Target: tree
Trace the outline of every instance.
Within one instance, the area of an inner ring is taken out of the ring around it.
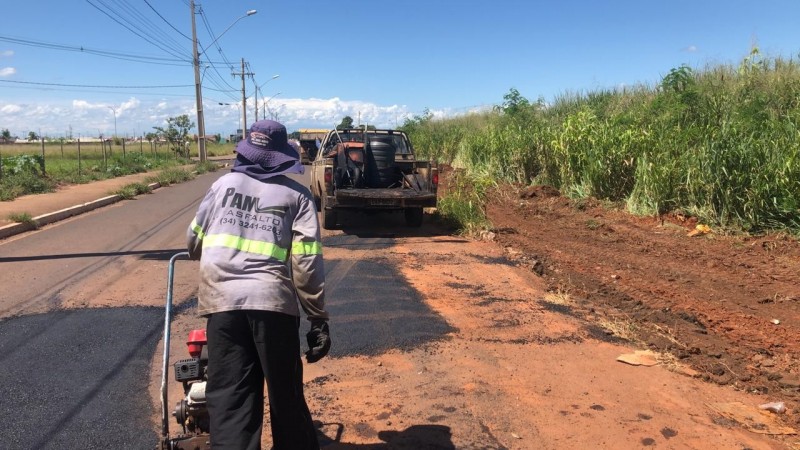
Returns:
[[[403,124],[403,125],[399,128],[407,133],[412,134],[426,124],[432,121],[434,116],[430,109],[426,107],[423,111],[421,115],[415,115],[412,117],[406,117]]]
[[[169,144],[171,149],[179,155],[184,157],[188,157],[188,139],[189,131],[195,124],[189,119],[188,115],[184,114],[176,117],[171,117],[167,119],[167,127],[153,127],[161,137],[165,139]]]
[[[521,95],[517,89],[511,88],[508,93],[503,96],[504,101],[501,107],[502,112],[510,116],[514,116],[528,109],[530,105],[529,100]]]
[[[10,142],[11,140],[11,134],[9,130],[4,128],[0,134],[0,138],[2,138],[3,142]]]
[[[337,125],[336,129],[339,130],[349,129],[353,128],[353,121],[352,117],[348,116],[345,116],[339,125]]]
[[[30,131],[28,134],[28,136],[27,140],[30,141],[35,141],[39,140],[39,136],[34,131]]]

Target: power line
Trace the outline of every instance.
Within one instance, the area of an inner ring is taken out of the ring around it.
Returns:
[[[87,3],[94,7],[114,21],[128,30],[137,36],[167,53],[177,58],[181,58],[180,52],[177,52],[173,49],[167,48],[161,44],[154,41],[131,28],[131,26],[125,24],[121,20],[114,17],[108,12],[96,5],[90,0],[87,0]]]
[[[173,39],[171,35],[167,33],[150,20],[149,18],[126,0],[110,0],[121,6],[122,10],[127,11],[129,18],[124,20],[144,33],[149,35],[154,38],[158,39],[160,35],[162,43],[166,44],[165,40],[171,43],[170,47],[179,53],[183,53],[184,49],[180,43]],[[110,6],[105,6],[110,10],[117,13],[120,17],[124,19],[123,15],[115,11]],[[105,0],[99,0],[102,4]]]
[[[193,64],[190,58],[169,58],[151,55],[127,53],[110,50],[95,49],[75,44],[68,45],[17,37],[0,35],[0,42],[6,42],[15,44],[54,50],[84,53],[93,55],[144,63],[168,65],[181,66]],[[222,64],[218,61],[209,61],[210,64]]]
[[[179,30],[174,26],[155,9],[148,1],[149,0],[144,0],[145,4],[155,13],[168,25],[174,30],[182,36],[189,40],[191,40],[191,38]]]
[[[200,7],[199,12],[206,29],[213,40],[212,42],[225,63],[228,69],[232,71],[233,69],[233,65],[224,54],[220,45],[217,41],[217,37],[211,28],[203,9]],[[235,89],[219,71],[216,64],[210,62],[211,65],[215,73],[219,76],[219,80],[233,90]],[[201,45],[204,56],[208,50]]]
[[[162,88],[180,88],[193,87],[193,85],[160,85],[138,86],[106,85],[83,85],[75,84],[53,83],[36,82],[13,80],[4,80],[0,79],[0,82],[5,83],[23,84],[32,85],[47,86],[70,87],[92,88],[117,89],[139,89]]]
[[[43,91],[52,92],[69,92],[92,93],[96,94],[100,93],[107,94],[119,94],[119,91],[112,91],[92,89],[77,89],[61,88],[47,87],[28,85],[16,85],[14,86],[4,86],[4,89],[22,89]],[[150,92],[137,91],[129,93],[138,96],[174,97],[194,97],[194,93],[190,94],[185,94]]]

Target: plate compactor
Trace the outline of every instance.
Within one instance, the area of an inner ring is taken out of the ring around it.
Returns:
[[[180,360],[174,363],[174,380],[183,384],[184,396],[177,404],[172,414],[177,422],[182,428],[182,432],[173,437],[170,436],[169,427],[168,396],[167,381],[169,368],[170,330],[171,320],[173,281],[175,262],[179,259],[188,259],[188,252],[181,252],[172,256],[169,265],[164,331],[164,346],[161,391],[161,411],[162,433],[158,449],[163,450],[197,450],[210,449],[209,418],[206,402],[205,390],[207,381],[207,369],[206,329],[198,329],[190,331],[187,342],[188,351],[190,358]]]

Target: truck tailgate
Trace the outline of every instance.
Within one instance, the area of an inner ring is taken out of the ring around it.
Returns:
[[[425,191],[418,191],[411,189],[389,188],[369,189],[340,189],[336,190],[336,200],[337,206],[345,207],[372,208],[432,207],[436,207],[436,193]]]

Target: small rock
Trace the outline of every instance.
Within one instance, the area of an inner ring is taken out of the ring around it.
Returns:
[[[773,372],[774,373],[768,373],[767,375],[767,379],[771,381],[774,381],[779,380],[783,378],[783,376],[782,374]]]
[[[733,382],[734,380],[733,376],[730,374],[722,374],[724,375],[717,376],[713,376],[712,378],[713,382],[717,383],[719,385],[727,385]]]
[[[495,240],[496,236],[495,232],[485,230],[480,232],[480,236],[482,240],[489,241],[491,242]]]
[[[516,439],[521,439],[523,438],[515,433],[511,433],[511,436]]]
[[[714,367],[713,367],[711,371],[712,374],[717,376],[721,376],[725,374],[726,373],[726,369],[723,367],[718,365]]]
[[[779,386],[783,388],[792,389],[796,389],[800,388],[800,379],[795,376],[784,376],[779,381]]]
[[[776,319],[772,319],[771,322],[771,323],[775,325],[779,325],[781,323],[780,320]]]
[[[784,413],[786,410],[784,402],[771,402],[759,405],[759,408],[765,410],[780,414]]]

